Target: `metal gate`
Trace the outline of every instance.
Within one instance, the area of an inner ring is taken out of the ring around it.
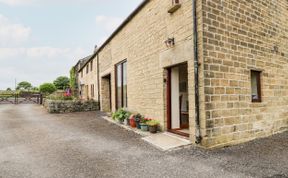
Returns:
[[[43,100],[43,97],[41,93],[27,92],[11,93],[13,92],[7,93],[9,92],[0,92],[0,104],[42,104]]]

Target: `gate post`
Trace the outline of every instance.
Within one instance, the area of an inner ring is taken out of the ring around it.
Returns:
[[[44,104],[43,103],[43,96],[44,95],[40,94],[40,105]]]

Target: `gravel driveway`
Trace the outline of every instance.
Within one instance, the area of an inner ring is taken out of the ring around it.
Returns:
[[[140,137],[131,132],[126,131],[102,119],[101,112],[75,113],[71,114],[51,115],[46,112],[43,108],[37,105],[0,105],[0,178],[57,178],[76,177],[74,178],[105,177],[134,177],[178,177],[176,178],[206,177],[277,177],[281,178],[288,177],[288,132],[265,139],[255,141],[242,145],[210,151],[192,147],[176,151],[166,153],[158,150],[142,141]]]

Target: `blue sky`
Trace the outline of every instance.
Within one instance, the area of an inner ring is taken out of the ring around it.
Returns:
[[[37,86],[44,82],[51,82],[57,77],[61,75],[68,75],[69,69],[81,58],[91,54],[95,45],[99,45],[105,41],[108,37],[123,20],[140,4],[142,0],[47,0],[0,0],[0,89],[13,88],[15,77],[18,82],[23,81],[30,81],[32,85]]]

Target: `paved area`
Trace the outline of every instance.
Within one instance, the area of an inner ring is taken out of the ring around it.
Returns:
[[[177,135],[171,133],[165,132],[161,133],[153,134],[152,135],[145,137],[142,138],[143,140],[160,149],[161,150],[166,151],[178,149],[192,144],[188,139],[184,139]]]
[[[140,136],[133,133],[129,132],[102,119],[101,113],[95,112],[58,115],[49,115],[42,107],[35,105],[0,105],[0,178],[63,178],[70,177],[74,178],[115,177],[150,177],[175,177],[179,178],[204,177],[280,177],[288,177],[288,133],[279,134],[269,138],[255,141],[238,146],[210,151],[200,149],[192,147],[165,153],[151,146],[142,140]]]

